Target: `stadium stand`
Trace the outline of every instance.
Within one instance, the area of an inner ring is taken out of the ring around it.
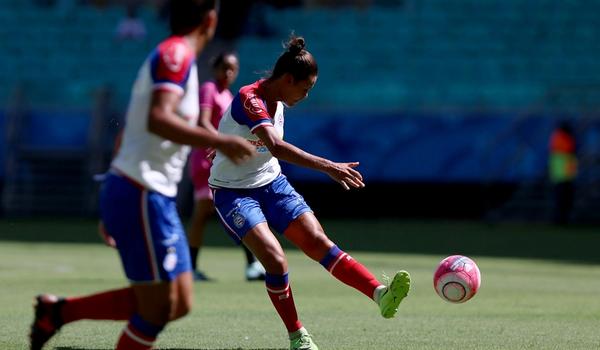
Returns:
[[[266,19],[277,29],[277,35],[267,38],[246,37],[238,43],[244,69],[240,77],[241,83],[252,80],[257,72],[269,69],[267,65],[279,51],[281,40],[293,29],[308,38],[310,47],[319,60],[321,71],[318,94],[305,102],[308,106],[318,108],[337,108],[341,105],[372,108],[372,100],[376,97],[378,109],[421,109],[448,108],[497,110],[526,108],[568,87],[573,89],[600,86],[600,65],[592,54],[600,48],[596,14],[600,5],[592,1],[560,1],[548,0],[537,2],[460,0],[451,2],[435,1],[405,2],[403,7],[327,8],[267,9]],[[118,105],[126,103],[133,75],[145,52],[167,32],[152,7],[143,7],[139,16],[147,23],[148,39],[140,42],[114,40],[114,30],[125,10],[117,5],[102,9],[81,5],[68,10],[35,6],[26,1],[5,1],[0,13],[0,38],[6,48],[0,75],[4,83],[0,89],[3,103],[16,82],[25,83],[31,90],[30,97],[34,105],[89,108],[90,90],[106,84],[113,86]],[[568,109],[580,103],[566,96],[558,101]]]
[[[380,115],[435,115],[453,119],[504,115],[506,121],[501,130],[518,130],[521,126],[536,133],[531,139],[545,140],[549,122],[531,126],[530,115],[554,118],[569,115],[580,119],[582,141],[592,146],[598,142],[597,109],[600,98],[600,63],[594,54],[600,50],[599,2],[583,0],[501,1],[460,0],[452,1],[423,0],[391,2],[393,6],[341,7],[298,7],[283,9],[264,7],[264,17],[274,30],[271,36],[244,36],[236,43],[242,64],[238,85],[249,83],[264,73],[281,49],[281,41],[293,30],[308,38],[308,47],[318,59],[320,70],[319,82],[314,92],[294,113],[316,115],[310,123],[327,123],[316,116],[332,114],[354,117]],[[29,1],[4,0],[0,10],[0,41],[4,48],[0,66],[0,109],[8,109],[17,88],[24,91],[23,104],[34,114],[60,123],[65,115],[89,120],[68,123],[72,134],[91,135],[90,125],[104,125],[93,120],[97,91],[110,90],[110,108],[122,112],[126,106],[130,86],[140,62],[157,41],[166,35],[166,25],[151,6],[142,7],[139,16],[146,24],[147,38],[140,41],[120,41],[114,37],[116,25],[126,11],[120,6],[95,7],[82,5],[39,7]],[[512,180],[509,168],[526,169],[520,174],[528,181],[538,181],[545,171],[539,168],[546,144],[530,145],[525,134],[518,138],[510,138],[514,150],[503,167],[482,168],[482,181]],[[590,147],[583,147],[591,151],[582,158],[584,178],[597,174],[599,155]],[[35,130],[17,141],[26,144],[45,132],[46,125],[32,117],[24,128]],[[88,139],[74,138],[70,147],[79,152],[88,152]],[[497,147],[504,142],[501,133],[493,136],[483,147]],[[5,191],[12,183],[5,171]],[[63,134],[47,143],[54,146]],[[20,159],[9,154],[14,148],[9,148],[7,159]],[[530,157],[517,157],[518,153],[534,155]]]

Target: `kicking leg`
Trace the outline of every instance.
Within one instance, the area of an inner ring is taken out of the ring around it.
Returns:
[[[389,318],[394,316],[401,301],[407,295],[410,285],[410,277],[406,271],[401,271],[396,274],[388,287],[379,282],[367,268],[348,254],[337,247],[327,236],[313,213],[306,212],[291,222],[285,232],[285,236],[289,239],[308,256],[319,263],[340,281],[358,290],[368,297],[372,299],[380,306],[382,317]]]

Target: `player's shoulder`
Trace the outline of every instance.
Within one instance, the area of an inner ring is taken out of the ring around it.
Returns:
[[[193,51],[191,47],[184,37],[178,36],[171,36],[161,41],[157,46],[157,50],[161,52],[172,52],[177,53],[181,55],[186,55],[193,54]]]
[[[252,98],[260,94],[260,86],[263,81],[264,80],[260,80],[248,85],[246,85],[241,87],[238,92],[241,97],[248,98]]]
[[[240,117],[244,115],[251,118],[249,119],[254,122],[258,120],[269,119],[269,116],[264,102],[260,95],[261,91],[261,84],[264,80],[260,80],[252,84],[241,87],[237,95],[232,102],[232,114],[234,118],[239,121],[245,120],[245,118]]]
[[[159,61],[172,71],[178,71],[182,68],[187,67],[195,60],[195,53],[185,39],[185,38],[177,36],[172,36],[159,43],[154,51],[154,59]]]

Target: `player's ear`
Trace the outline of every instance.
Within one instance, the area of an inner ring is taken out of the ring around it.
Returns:
[[[295,84],[295,80],[292,74],[288,73],[285,73],[285,82],[290,85],[294,85]]]

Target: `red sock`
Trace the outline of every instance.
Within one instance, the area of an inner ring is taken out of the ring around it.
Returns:
[[[152,349],[155,338],[150,338],[143,335],[135,330],[130,328],[130,325],[127,325],[124,329],[122,333],[116,346],[116,350],[148,350]]]
[[[324,258],[320,262],[334,277],[346,284],[358,290],[367,296],[372,299],[375,288],[376,288],[382,284],[361,264],[346,253],[340,250],[337,246],[333,246]]]
[[[268,294],[274,306],[289,332],[294,332],[298,330],[302,327],[302,323],[299,321],[293,298],[292,292],[288,280],[288,274],[286,273],[282,275],[274,275],[267,273],[265,280]]]
[[[122,289],[109,291],[82,297],[67,298],[61,309],[62,319],[65,324],[71,322],[83,319],[104,320],[126,320],[130,319],[136,310],[136,300],[132,287]]]
[[[157,327],[146,322],[136,315],[134,315],[128,324],[124,329],[117,343],[116,350],[148,350],[152,349],[153,344],[155,341],[158,334],[162,329],[162,327]]]

